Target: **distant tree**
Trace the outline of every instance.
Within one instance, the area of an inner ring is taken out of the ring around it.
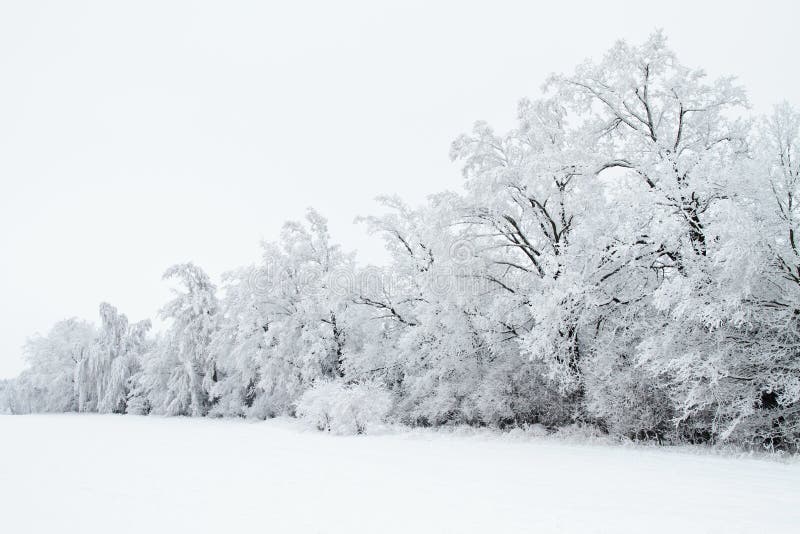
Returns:
[[[179,279],[183,288],[174,290],[175,297],[161,309],[161,317],[170,322],[168,329],[157,341],[152,351],[146,356],[142,372],[138,379],[147,393],[150,410],[160,414],[201,416],[207,414],[213,403],[212,391],[218,379],[217,363],[210,349],[211,341],[218,328],[218,305],[215,286],[203,270],[191,263],[173,265],[164,274],[163,279]]]
[[[95,411],[109,413],[126,413],[128,399],[133,384],[132,380],[139,367],[141,354],[147,349],[145,336],[150,327],[149,319],[132,325],[124,314],[120,314],[116,308],[103,302],[100,306],[101,326],[88,352],[77,363],[75,380],[78,397],[78,410],[83,411]]]
[[[38,335],[29,339],[24,348],[24,352],[28,367],[14,382],[8,384],[7,397],[10,411],[16,413],[39,412],[59,412],[76,411],[78,407],[77,384],[75,380],[77,367],[90,353],[95,335],[94,327],[85,322],[72,318],[55,324],[45,336]]]

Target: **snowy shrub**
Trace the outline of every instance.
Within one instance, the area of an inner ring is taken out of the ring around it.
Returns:
[[[297,404],[296,411],[297,416],[322,431],[328,431],[338,434],[362,434],[385,421],[392,404],[391,395],[386,390],[371,384],[344,385],[338,382],[319,382],[303,394]]]
[[[608,437],[601,429],[593,425],[574,423],[563,427],[559,427],[553,435],[559,439],[575,442],[589,442],[606,440]]]
[[[427,379],[421,379],[416,381],[413,386],[403,390],[404,400],[398,407],[402,421],[413,426],[436,426],[448,424],[470,424],[478,421],[478,414],[474,404],[470,389],[463,383],[454,383],[442,380],[438,381],[431,377]]]
[[[11,406],[12,400],[12,391],[11,391],[13,383],[12,380],[0,380],[0,414],[11,414],[12,412]]]
[[[547,428],[544,425],[536,423],[525,428],[525,430],[530,436],[537,437],[545,437],[549,435]]]
[[[490,425],[503,428],[511,426],[523,426],[531,424],[541,424],[549,428],[570,422],[575,406],[559,393],[556,387],[543,376],[540,363],[524,361],[515,365],[498,366],[488,373],[475,394],[482,421]]]
[[[604,422],[609,432],[637,440],[655,439],[660,441],[674,431],[674,408],[664,388],[660,387],[656,378],[648,375],[640,369],[616,362],[607,373],[590,373],[586,379],[586,405],[588,414]]]

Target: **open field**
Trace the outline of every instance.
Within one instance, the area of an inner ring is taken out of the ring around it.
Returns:
[[[305,430],[292,421],[280,420],[263,422],[122,416],[70,415],[0,416],[0,530],[7,533],[42,532],[76,533],[239,532],[431,532],[439,533],[498,532],[720,532],[795,532],[800,521],[800,463],[692,454],[666,449],[559,443],[549,439],[514,440],[492,435],[463,435],[441,432],[410,432],[369,436],[339,437]]]

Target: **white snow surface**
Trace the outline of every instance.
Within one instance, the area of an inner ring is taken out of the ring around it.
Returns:
[[[67,414],[63,415],[0,416],[0,533],[232,533],[236,532],[297,533],[552,533],[696,533],[769,532],[773,534],[800,531],[800,462],[735,457],[662,448],[570,443],[542,437],[518,437],[482,432],[399,431],[367,436],[336,436],[308,430],[293,420],[254,421]]]

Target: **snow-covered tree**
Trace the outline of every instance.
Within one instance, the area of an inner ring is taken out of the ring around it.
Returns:
[[[215,286],[203,270],[191,263],[172,265],[163,276],[165,280],[178,279],[183,287],[174,290],[174,298],[161,309],[161,317],[170,323],[168,329],[157,341],[152,351],[145,358],[144,367],[139,379],[149,401],[149,408],[157,414],[199,416],[207,414],[214,401],[212,392],[218,379],[218,373],[216,361],[211,351],[211,341],[218,328],[218,305]]]
[[[800,169],[795,154],[800,145],[800,117],[789,106],[783,105],[768,119],[764,119],[754,137],[753,161],[739,172],[750,179],[730,191],[729,198],[720,203],[718,224],[709,226],[715,247],[709,249],[709,260],[691,265],[685,276],[669,280],[656,293],[654,304],[664,315],[665,326],[643,343],[640,358],[648,367],[657,371],[662,382],[666,381],[677,404],[680,420],[716,439],[728,439],[772,447],[796,448],[800,439],[800,419],[798,411],[800,396],[800,369],[796,356],[800,348],[797,321],[800,305],[794,237],[796,230],[796,199]]]
[[[76,363],[75,380],[78,398],[78,410],[83,411],[94,411],[110,413],[125,413],[133,384],[133,378],[139,368],[141,355],[147,349],[146,334],[150,328],[150,320],[130,325],[125,314],[120,314],[116,308],[103,302],[100,306],[101,327],[87,354]]]
[[[326,219],[310,209],[306,216],[306,224],[292,222],[285,224],[278,243],[263,243],[263,263],[229,274],[223,303],[224,317],[214,345],[224,371],[224,378],[216,390],[220,398],[220,413],[263,417],[292,412],[299,396],[316,381],[342,378],[345,373],[344,352],[348,341],[346,316],[347,310],[346,294],[353,275],[353,258],[330,240]]]
[[[76,376],[77,367],[90,353],[95,336],[94,328],[86,322],[71,318],[55,324],[45,336],[38,335],[29,339],[24,348],[28,368],[8,388],[7,396],[10,410],[15,413],[28,412],[58,412],[77,411],[78,407]]]

